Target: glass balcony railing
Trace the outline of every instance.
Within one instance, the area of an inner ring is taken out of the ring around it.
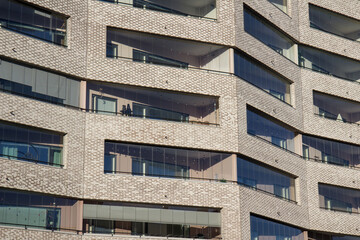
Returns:
[[[30,5],[25,4],[17,1],[11,0],[2,0],[0,3],[0,24],[1,28],[7,29],[26,35],[36,38],[62,46],[66,46],[66,22],[67,18],[58,14],[47,12],[43,10]]]

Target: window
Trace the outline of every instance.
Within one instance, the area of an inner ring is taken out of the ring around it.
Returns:
[[[360,157],[359,159],[360,151],[360,147],[356,145],[329,140],[317,137],[310,136],[306,135],[302,135],[303,149],[303,157],[309,159],[322,162],[324,163],[337,165],[342,166],[350,166],[357,167],[360,163]]]
[[[234,160],[233,155],[221,153],[192,150],[164,147],[130,144],[105,141],[105,154],[104,159],[105,173],[126,173],[135,175],[164,177],[175,178],[183,178],[210,179],[222,181],[233,181],[232,171]]]
[[[299,66],[305,68],[310,69],[317,72],[325,74],[330,75],[350,81],[359,82],[360,78],[360,62],[346,57],[321,50],[316,49],[311,47],[299,45]]]
[[[67,229],[72,230],[76,230],[77,225],[81,220],[77,215],[80,205],[77,200],[61,198],[45,195],[5,189],[0,189],[0,225],[6,225],[32,228],[36,228],[56,230]]]
[[[288,13],[288,1],[286,0],[267,0],[273,4],[285,13]]]
[[[251,35],[272,49],[290,60],[295,63],[297,63],[296,54],[297,50],[297,46],[294,41],[293,41],[274,27],[255,12],[245,5],[244,6],[244,30]]]
[[[331,11],[311,4],[309,4],[309,11],[310,27],[326,32],[339,36],[355,41],[360,41],[360,21]]]
[[[24,126],[12,125],[6,123],[0,122],[0,156],[7,159],[16,160],[28,161],[37,163],[62,167],[63,144],[62,135],[47,131],[30,128]]]
[[[51,103],[67,105],[75,107],[79,107],[80,81],[69,78],[63,76],[38,69],[10,62],[0,59],[0,90],[12,93],[12,94],[19,95]]]
[[[257,110],[253,109],[247,109],[247,130],[248,134],[254,135],[275,145],[281,148],[294,152],[294,141],[295,133],[292,131],[270,119],[261,115]]]
[[[0,0],[0,24],[1,28],[7,29],[26,35],[46,41],[59,45],[66,46],[66,23],[67,19],[62,15],[46,11],[31,5],[30,5],[13,0]]]
[[[117,58],[125,60],[131,60],[135,62],[139,62],[179,68],[184,69],[201,69],[215,72],[228,73],[230,72],[230,49],[219,45],[196,42],[197,41],[186,40],[145,33],[107,27],[107,40],[106,44],[107,48],[106,53],[108,58]]]
[[[237,173],[238,183],[249,187],[273,194],[284,199],[295,201],[295,179],[287,174],[276,171],[264,166],[254,163],[249,160],[246,160],[240,157],[237,157]]]
[[[322,208],[330,210],[346,212],[351,213],[359,213],[359,209],[360,205],[358,201],[360,197],[360,191],[358,190],[335,186],[323,184],[319,183],[318,188],[319,186],[319,200],[320,208]]]
[[[196,238],[217,239],[221,238],[221,218],[219,209],[190,207],[163,205],[149,205],[130,203],[108,202],[98,202],[85,202],[84,207],[83,216],[84,220],[83,224],[84,232],[93,233],[138,235],[189,238]]]
[[[317,92],[313,92],[314,113],[319,116],[334,120],[341,122],[358,123],[360,122],[360,103],[322,93]]]
[[[218,124],[218,97],[208,96],[196,94],[189,94],[177,92],[158,90],[147,88],[128,86],[117,84],[111,84],[88,82],[87,84],[88,100],[87,107],[97,113],[112,115],[119,114],[127,116],[150,119],[155,119],[182,122],[189,122],[203,124]]]
[[[260,88],[282,101],[291,104],[290,90],[290,82],[278,74],[272,71],[263,65],[250,58],[239,52],[235,52],[234,60],[235,70],[235,75]]]
[[[132,5],[133,7],[151,10],[157,11],[179,15],[184,16],[190,16],[202,18],[207,19],[211,19],[216,20],[216,0],[202,0],[192,1],[172,0],[168,0],[164,1],[160,0],[154,0],[150,1],[144,0],[100,0],[102,1],[120,4]]]
[[[304,240],[304,234],[300,229],[283,224],[252,215],[250,217],[251,236],[251,240],[267,239],[286,240]]]

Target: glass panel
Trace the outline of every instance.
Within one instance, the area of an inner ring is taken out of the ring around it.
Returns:
[[[260,88],[274,96],[282,101],[286,102],[290,104],[291,103],[290,94],[290,83],[282,77],[256,62],[243,54],[236,52],[234,62],[235,60],[235,75],[243,79]]]
[[[62,136],[48,132],[38,131],[32,129],[4,124],[5,123],[0,123],[0,127],[7,133],[0,136],[0,155],[5,158],[12,159],[35,162],[42,164],[47,164],[57,166],[62,166]],[[13,136],[10,138],[6,136]]]
[[[352,59],[317,49],[311,47],[303,46],[299,46],[299,66],[305,68],[310,69],[314,71],[351,81],[359,82],[360,78],[360,62]]]
[[[112,172],[115,167],[117,172],[148,176],[175,177],[188,178],[213,179],[225,181],[232,181],[233,178],[232,173],[232,155],[193,150],[179,149],[164,147],[160,147],[122,143],[110,142],[105,142],[104,169],[105,173]],[[125,150],[129,148],[129,152]]]
[[[284,174],[271,170],[267,168],[243,159],[239,157],[237,159],[237,171],[238,183],[244,185],[262,190],[283,198],[295,201],[295,195],[290,195],[290,189],[295,187],[294,184],[294,179]]]
[[[281,10],[286,13],[288,13],[288,11],[287,0],[267,0],[270,2],[280,9]]]
[[[264,239],[295,240],[303,240],[304,238],[302,231],[299,229],[292,227],[279,223],[268,220],[258,217],[254,216],[250,216],[251,226],[251,239],[254,240]]]
[[[12,190],[0,189],[0,195],[6,200],[0,202],[0,224],[5,225],[21,226],[25,225],[29,228],[43,228],[55,230],[65,229],[75,230],[80,219],[77,215],[76,205],[77,201],[76,200],[68,201],[67,199],[25,192],[16,191]],[[71,219],[74,221],[61,221],[62,217],[65,219]]]
[[[280,147],[294,152],[294,132],[291,131],[284,127],[248,109],[247,112],[247,133],[256,136],[274,144]]]
[[[244,27],[245,31],[274,50],[285,57],[292,61],[296,63],[297,59],[295,59],[296,53],[296,44],[292,40],[269,24],[269,23],[248,7],[244,5]]]
[[[30,67],[13,63],[0,59],[1,62],[0,67],[0,90],[27,97],[36,99],[42,101],[79,107],[80,82],[78,81],[55,74]],[[71,85],[71,89],[66,87],[66,85]]]
[[[108,27],[107,30],[107,57],[114,58],[131,59],[136,62],[149,63],[187,69],[187,68],[192,68],[203,69],[228,73],[230,72],[230,51],[228,47],[224,47],[219,45],[203,43],[189,40],[185,40],[169,37],[165,37],[152,34],[144,33],[112,28]]]
[[[308,155],[309,158],[317,161],[321,161],[325,163],[343,166],[358,166],[360,163],[360,148],[359,146],[320,138],[311,136],[303,135],[302,138],[303,148],[303,152]]]
[[[360,103],[333,96],[321,93],[315,92],[313,94],[314,112],[315,114],[329,119],[336,120],[342,122],[356,123],[360,122]]]
[[[323,233],[311,231],[308,232],[309,240],[311,237],[311,240],[360,240],[360,237],[358,236],[352,236],[340,235],[336,235],[332,233]]]
[[[63,16],[53,13],[46,12],[38,8],[18,2],[11,0],[2,0],[1,5],[1,11],[9,14],[2,14],[0,20],[1,27],[11,30],[56,44],[66,46],[66,23],[67,19]]]
[[[200,122],[206,124],[217,124],[217,104],[219,98],[215,97],[166,91],[161,91],[145,88],[133,87],[115,84],[111,84],[87,83],[88,99],[87,106],[97,113],[110,114],[116,114],[117,111],[122,115],[144,118],[155,119],[159,119],[183,122]]]
[[[108,202],[102,202],[98,204],[95,204],[84,202],[84,213],[83,228],[85,232],[94,233],[117,234],[140,235],[152,236],[169,237],[194,238],[204,238],[208,239],[221,238],[220,219],[220,209],[214,209],[202,208],[179,206],[147,205],[132,203]],[[98,216],[87,211],[91,211],[110,205],[114,208],[133,209],[133,211],[129,211],[126,217],[122,215],[119,215],[115,218],[107,219],[102,216]],[[149,219],[146,215],[155,212],[164,212],[159,215],[159,220],[155,220],[153,213]],[[210,218],[218,218],[219,221],[213,224],[206,224],[211,222]],[[177,217],[175,222],[172,216],[178,211],[182,217]],[[198,223],[197,215],[201,215],[203,223]],[[191,216],[193,219],[185,219],[183,215]],[[187,222],[193,222],[196,224],[190,224]],[[141,216],[142,213],[147,213],[143,216]],[[129,219],[134,219],[133,221],[129,221]],[[211,211],[211,215],[207,214]]]
[[[359,213],[359,209],[360,205],[359,203],[360,195],[360,191],[358,190],[341,187],[331,186],[332,185],[319,184],[319,198],[320,208],[330,209],[328,210],[342,211],[352,213],[352,212]]]
[[[360,21],[331,11],[311,4],[309,4],[309,9],[310,27],[326,32],[334,34],[355,41],[360,41]]]

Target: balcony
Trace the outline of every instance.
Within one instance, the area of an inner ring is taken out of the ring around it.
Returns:
[[[244,30],[249,34],[263,43],[275,51],[288,59],[293,62],[297,64],[297,44],[286,35],[280,31],[265,19],[253,10],[248,7],[244,4]]]
[[[310,27],[317,29],[321,31],[329,33],[354,41],[360,41],[360,21],[337,13],[317,6],[309,4],[309,11]]]
[[[109,115],[118,115],[133,117],[181,122],[188,123],[211,125],[218,125],[218,98],[216,97],[194,94],[190,94],[146,88],[128,86],[116,84],[109,84],[92,82],[88,82],[87,87],[87,108],[94,112]]]
[[[348,100],[341,98],[314,91],[313,94],[314,110],[314,114],[328,119],[335,120],[340,122],[360,124],[360,103],[353,101]]]
[[[293,227],[280,223],[263,218],[254,215],[250,215],[251,240],[266,239],[279,239],[285,240],[289,239],[294,240],[304,240],[304,234],[302,230],[298,228]]]
[[[81,218],[79,215],[80,210],[82,210],[82,206],[81,202],[74,199],[69,199],[57,197],[34,193],[3,189],[0,189],[0,225],[5,226],[18,227],[48,230],[59,230],[73,232],[77,232],[78,224],[81,223]]]
[[[1,28],[7,29],[21,34],[26,35],[49,42],[57,45],[66,46],[66,24],[67,18],[58,14],[49,12],[39,8],[13,0],[0,0],[0,24]]]
[[[216,20],[217,17],[216,0],[156,0],[100,0],[102,1],[119,4],[129,5],[134,7],[139,8],[157,11],[184,16],[188,16],[195,17],[203,19]]]
[[[294,140],[295,136],[295,132],[291,130],[283,124],[278,121],[274,120],[270,120],[269,117],[262,116],[258,110],[250,108],[251,109],[247,109],[247,130],[248,134],[255,136],[268,142],[281,148],[291,152],[295,152]]]
[[[32,129],[22,126],[6,124],[7,123],[0,122],[0,157],[9,159],[10,160],[15,160],[26,161],[41,164],[49,165],[58,167],[62,167],[63,143],[63,137],[61,135],[47,131]]]
[[[149,236],[166,237],[216,239],[221,239],[221,215],[219,209],[182,206],[161,205],[111,202],[95,202],[88,201],[84,203],[83,219],[83,232],[93,234],[113,234]]]
[[[234,63],[235,75],[248,82],[263,90],[273,96],[286,103],[291,104],[290,87],[290,82],[283,77],[276,73],[271,70],[262,64],[239,52],[235,52]]]
[[[356,168],[360,166],[360,147],[356,145],[341,142],[305,135],[302,136],[303,148],[303,158],[307,159],[311,159],[316,161],[334,165],[349,167],[356,167]]]
[[[42,70],[28,66],[10,62],[0,58],[0,91],[35,99],[46,102],[74,107],[79,107],[80,81],[65,77],[61,75]]]
[[[151,34],[111,28],[107,27],[107,45],[106,56],[109,58],[115,58],[150,64],[160,65],[185,69],[194,69],[229,74],[230,72],[230,60],[232,56],[229,48],[218,45],[203,43],[189,40],[185,40],[169,37],[167,37]]]
[[[192,150],[164,147],[130,144],[105,141],[104,170],[105,173],[120,173],[143,176],[151,176],[173,178],[210,180],[221,181],[236,181],[236,176],[233,176],[233,169],[235,165],[235,157],[230,154]]]
[[[275,196],[289,201],[296,202],[295,191],[295,178],[287,174],[272,169],[268,167],[262,166],[253,162],[249,160],[246,160],[241,157],[237,157],[237,180],[239,184],[243,185],[265,192],[269,193]]]
[[[343,79],[355,82],[360,83],[360,62],[352,59],[335,54],[321,50],[306,46],[299,45],[299,66],[305,68],[309,69],[313,71],[337,77]]]
[[[359,201],[360,195],[360,191],[358,190],[335,186],[323,184],[319,184],[319,203],[321,208],[329,210],[345,212],[352,213],[359,213],[360,207]]]

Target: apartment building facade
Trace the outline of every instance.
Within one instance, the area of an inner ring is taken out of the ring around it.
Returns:
[[[360,95],[360,2],[349,0],[237,0],[85,0],[49,1],[35,0],[0,0],[0,98],[3,103],[0,112],[0,239],[208,239],[351,240],[360,239]]]

